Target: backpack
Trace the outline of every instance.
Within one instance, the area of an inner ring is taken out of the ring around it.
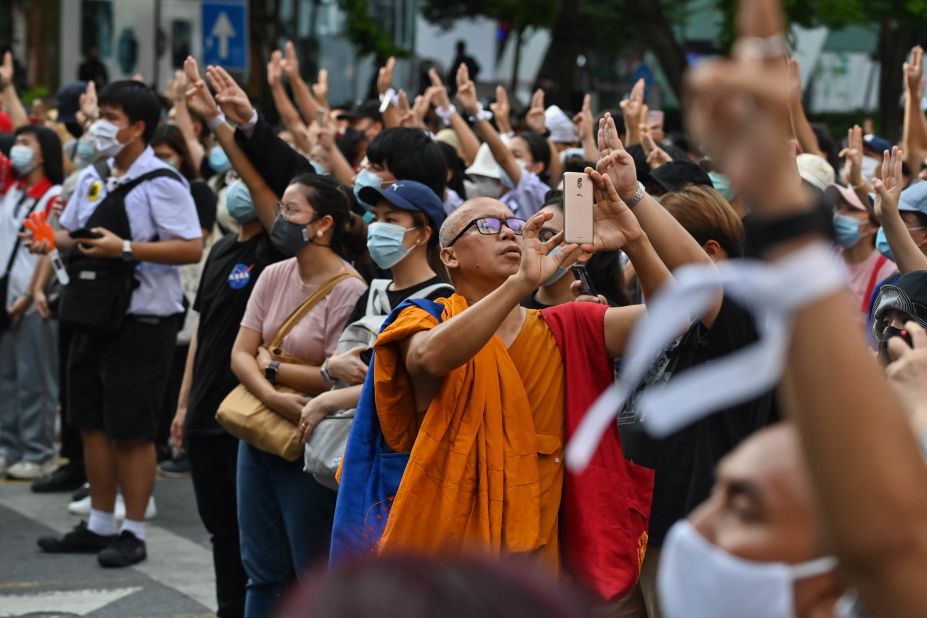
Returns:
[[[334,490],[338,490],[338,483],[335,476],[344,454],[347,441],[355,415],[355,408],[346,408],[331,413],[315,428],[305,448],[304,459],[304,471],[311,473],[319,483]],[[392,280],[384,279],[374,279],[370,285],[366,310],[366,315],[345,327],[337,343],[335,354],[341,354],[360,346],[372,348],[381,329],[391,311],[387,289]],[[410,295],[405,299],[423,299],[437,291],[446,288],[448,294],[453,294],[453,287],[446,283],[435,283]],[[337,381],[332,389],[341,389],[350,386]]]
[[[134,275],[137,264],[136,260],[126,261],[119,258],[102,258],[86,256],[78,251],[73,251],[66,267],[71,281],[62,289],[58,319],[77,332],[114,333],[119,331],[124,323],[130,306],[133,293],[139,284]],[[132,238],[131,229],[125,207],[125,198],[134,189],[145,181],[161,177],[170,177],[180,182],[180,177],[172,170],[164,168],[151,171],[116,187],[95,209],[85,224],[86,228],[103,227],[122,238]],[[109,175],[109,169],[104,167],[94,166],[104,182]]]

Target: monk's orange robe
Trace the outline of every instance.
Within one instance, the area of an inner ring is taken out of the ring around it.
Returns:
[[[423,415],[417,411],[410,377],[404,366],[398,344],[418,332],[433,328],[438,322],[424,310],[410,306],[378,337],[374,354],[376,407],[386,443],[396,452],[412,451],[380,542],[380,551],[403,550],[458,553],[471,548],[499,553],[541,553],[551,564],[558,564],[558,517],[563,485],[564,397],[564,370],[556,342],[538,311],[528,310],[524,326],[509,350],[496,336],[468,362],[445,376],[433,401]],[[468,301],[456,294],[439,302],[445,305],[444,321],[466,309]]]

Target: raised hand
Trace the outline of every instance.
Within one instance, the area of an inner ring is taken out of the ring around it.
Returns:
[[[607,174],[610,178],[612,184],[618,192],[619,196],[630,197],[634,195],[638,189],[638,183],[634,159],[625,149],[621,141],[613,118],[609,112],[599,121],[598,138],[598,144],[601,157],[597,163],[596,168],[600,174]]]
[[[588,139],[594,139],[594,119],[591,112],[591,96],[587,93],[584,97],[581,111],[575,115],[572,119],[582,142]]]
[[[862,136],[863,132],[859,125],[855,125],[848,130],[847,145],[838,155],[845,158],[844,170],[845,180],[855,187],[864,184],[865,180],[862,176],[863,140]]]
[[[672,161],[672,157],[665,151],[657,145],[653,139],[649,125],[641,125],[641,144],[646,155],[646,159],[649,167],[652,170],[656,169],[662,165]]]
[[[387,60],[384,66],[379,69],[377,83],[378,94],[382,95],[385,94],[392,86],[393,77],[396,61],[395,57],[390,56]]]
[[[216,93],[215,99],[230,122],[239,126],[249,122],[254,112],[252,105],[246,93],[228,73],[224,68],[217,66],[208,66],[207,71],[207,78]]]
[[[581,245],[580,249],[589,253],[617,250],[638,239],[644,234],[636,217],[620,197],[618,192],[610,176],[588,168],[585,171],[590,175],[593,185],[594,206],[593,210],[594,232],[593,243]]]
[[[642,77],[634,85],[629,96],[619,103],[627,133],[626,138],[629,144],[633,144],[639,142],[639,136],[637,132],[637,128],[646,121],[646,115],[643,109],[644,104],[645,86],[645,81]]]
[[[538,89],[532,95],[529,111],[526,113],[525,122],[529,129],[534,132],[541,134],[545,133],[546,129],[544,94],[544,90]]]
[[[2,64],[0,64],[0,89],[12,83],[14,72],[13,56],[11,51],[4,52]]]
[[[458,69],[456,77],[457,89],[456,97],[467,114],[472,116],[478,113],[480,107],[476,92],[475,84],[470,80],[467,65],[462,63]]]
[[[187,108],[206,122],[218,116],[220,112],[218,107],[206,84],[200,76],[196,60],[191,55],[184,61],[184,69],[188,83],[186,94]]]
[[[500,131],[504,133],[511,132],[512,130],[510,119],[511,112],[511,108],[506,89],[500,84],[496,86],[495,96],[495,102],[489,105]],[[465,65],[460,65],[465,68]]]
[[[906,87],[910,93],[916,97],[918,102],[923,95],[924,91],[923,50],[920,46],[915,46],[911,51],[911,55],[910,62],[905,62],[903,68]]]
[[[80,120],[82,124],[86,124],[91,123],[97,119],[99,115],[98,102],[95,83],[92,80],[87,83],[86,91],[79,96],[79,110]]]
[[[539,240],[539,233],[544,223],[553,218],[553,214],[548,212],[538,212],[529,219],[523,229],[522,235],[520,268],[516,276],[525,284],[525,289],[534,290],[553,275],[559,267],[575,258],[579,251],[579,247],[575,244],[564,244],[556,255],[551,256],[550,252],[557,246],[561,244],[563,237],[562,231],[545,242]]]
[[[292,41],[287,41],[285,48],[285,58],[281,58],[281,67],[291,81],[300,78],[300,67],[295,48],[295,46]]]
[[[317,82],[311,85],[311,89],[312,93],[323,108],[327,109],[329,108],[328,97],[329,90],[328,79],[328,70],[323,68],[319,70],[318,75]]]
[[[431,85],[426,91],[426,95],[434,106],[440,108],[448,108],[451,104],[446,88],[440,76],[435,68],[430,68],[428,74]]]
[[[874,207],[875,215],[881,223],[884,217],[897,217],[900,194],[903,188],[902,165],[904,153],[901,148],[894,146],[891,152],[885,151],[883,156],[881,180],[877,179],[872,182],[877,192]]]
[[[279,85],[282,79],[283,71],[282,53],[278,50],[272,52],[269,62],[267,65],[267,83],[272,87]]]
[[[429,88],[424,95],[416,96],[411,110],[412,114],[412,127],[427,129],[425,119],[431,106],[431,98],[434,93],[433,89]]]
[[[181,102],[185,101],[185,94],[187,87],[187,83],[186,74],[180,70],[176,70],[174,78],[174,90],[172,100],[176,102]]]
[[[801,78],[799,65],[797,59],[793,57],[789,57],[786,62],[788,74],[788,80],[789,96],[793,101],[801,99]]]

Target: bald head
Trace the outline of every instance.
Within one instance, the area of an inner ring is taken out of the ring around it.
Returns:
[[[512,216],[510,209],[496,199],[484,197],[478,197],[466,201],[453,211],[445,220],[441,227],[439,234],[439,241],[442,248],[446,247],[463,228],[471,221],[482,216]]]

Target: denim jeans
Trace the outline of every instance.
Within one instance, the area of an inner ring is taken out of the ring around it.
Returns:
[[[245,614],[247,618],[263,618],[271,615],[291,582],[298,576],[320,561],[327,559],[336,494],[315,481],[312,476],[302,471],[302,459],[291,462],[257,449],[242,440],[238,452],[238,513],[242,562],[248,578]]]

